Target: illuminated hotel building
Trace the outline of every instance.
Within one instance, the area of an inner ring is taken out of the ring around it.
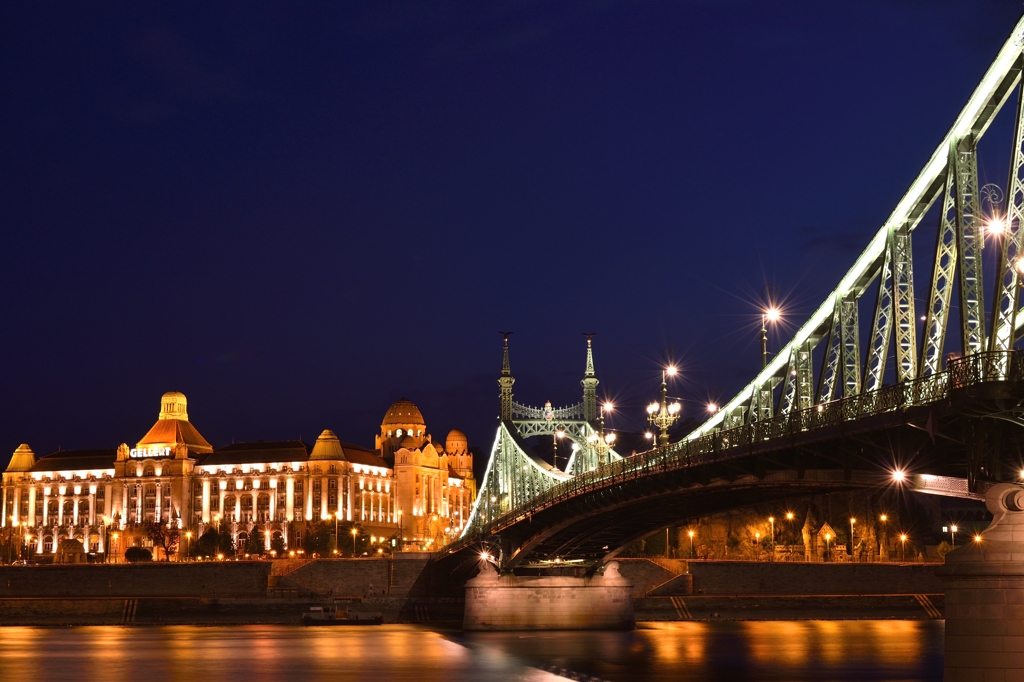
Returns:
[[[111,546],[111,553],[120,555],[129,546],[146,544],[140,524],[157,521],[191,531],[196,539],[211,526],[229,530],[237,547],[245,547],[252,532],[262,533],[262,545],[269,550],[275,540],[287,548],[299,548],[303,534],[316,522],[352,522],[361,525],[364,533],[384,538],[401,537],[404,550],[432,550],[458,534],[470,512],[476,492],[468,443],[462,431],[452,430],[443,445],[432,441],[418,407],[406,399],[398,401],[387,411],[373,450],[342,442],[331,430],[324,430],[311,447],[299,441],[240,443],[214,449],[188,420],[186,396],[174,391],[163,396],[158,420],[133,449],[123,442],[117,449],[60,451],[38,458],[26,443],[18,447],[2,477],[2,527],[18,533],[41,555],[53,554],[63,539],[80,539],[86,552],[102,552],[117,532],[119,546]]]

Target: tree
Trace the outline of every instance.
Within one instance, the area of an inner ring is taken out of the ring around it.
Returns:
[[[144,530],[148,538],[153,542],[155,547],[159,547],[163,549],[165,556],[165,561],[169,561],[170,555],[177,553],[180,540],[180,531],[175,524],[170,525],[154,522],[147,522],[144,526]]]
[[[254,526],[248,536],[245,552],[251,555],[261,555],[265,550],[265,538],[263,533],[258,526]]]
[[[214,557],[220,554],[230,557],[234,552],[233,545],[230,533],[226,531],[219,533],[215,527],[210,527],[203,533],[195,544],[195,554],[198,556],[207,556]]]
[[[330,533],[333,528],[328,529],[328,524],[324,522],[309,525],[302,541],[302,547],[305,551],[307,555],[320,554],[327,554],[330,550]]]
[[[277,556],[282,556],[285,552],[285,545],[283,537],[279,535],[272,536],[271,545],[271,551],[276,553]]]

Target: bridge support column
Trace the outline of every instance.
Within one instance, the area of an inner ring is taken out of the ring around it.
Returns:
[[[946,584],[945,667],[945,682],[956,682],[967,680],[1024,680],[1024,488],[1011,484],[998,484],[987,492],[986,505],[994,516],[993,522],[980,538],[945,555],[945,564],[938,572]]]
[[[485,563],[479,575],[466,583],[464,629],[477,631],[502,630],[613,630],[632,629],[635,625],[630,583],[619,574],[617,561],[606,565],[604,574],[586,578],[562,576],[541,577],[499,576],[491,564]]]

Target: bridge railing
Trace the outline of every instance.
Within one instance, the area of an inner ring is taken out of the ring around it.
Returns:
[[[689,440],[684,440],[665,448],[638,453],[576,476],[541,493],[529,502],[487,523],[481,530],[509,525],[557,502],[638,478],[726,460],[737,455],[730,452],[739,448],[829,427],[911,407],[929,404],[945,399],[956,389],[986,383],[1024,380],[1024,356],[1017,350],[978,353],[949,360],[946,371],[911,381],[883,387],[875,391],[840,399],[769,419],[716,432]]]

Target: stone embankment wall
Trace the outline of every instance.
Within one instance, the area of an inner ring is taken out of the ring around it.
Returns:
[[[937,564],[906,564],[880,563],[850,564],[746,562],[690,561],[688,570],[693,577],[693,591],[697,595],[757,594],[768,595],[775,594],[798,595],[816,594],[827,595],[872,594],[941,594],[944,590],[942,582],[936,574]]]
[[[408,595],[428,562],[428,557],[424,555],[400,556],[393,559],[376,558],[358,559],[318,559],[304,563],[286,572],[275,569],[274,587],[282,588],[293,587],[315,593],[337,597],[404,597]]]
[[[271,562],[249,561],[231,562],[118,564],[104,565],[86,564],[68,565],[14,566],[0,567],[0,598],[15,598],[158,597],[243,598],[266,598]]]

